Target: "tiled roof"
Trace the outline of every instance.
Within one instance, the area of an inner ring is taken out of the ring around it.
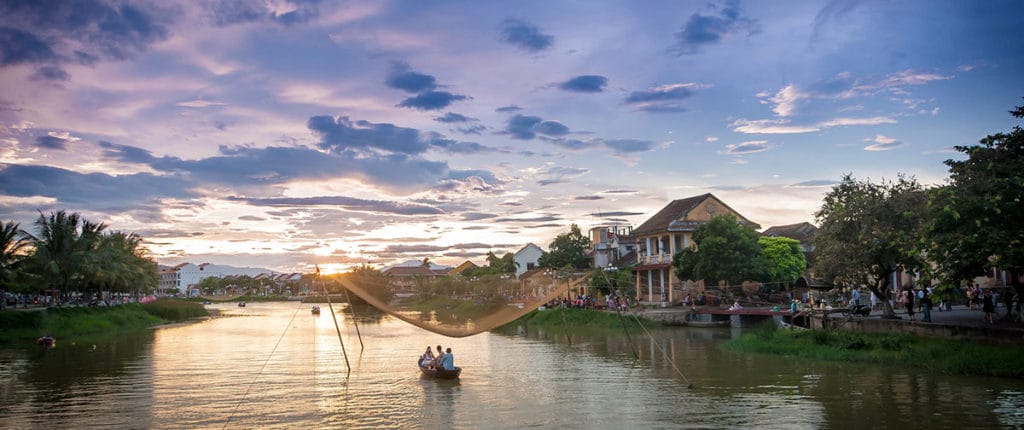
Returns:
[[[759,226],[741,215],[712,194],[708,193],[683,199],[674,200],[632,232],[634,237],[660,232],[671,231],[693,231],[700,225],[705,221],[692,221],[686,220],[689,213],[707,199],[712,198],[738,217],[738,221],[759,228]]]
[[[774,226],[764,231],[761,235],[772,237],[785,237],[797,240],[803,244],[810,244],[813,240],[818,229],[815,225],[806,222],[801,223],[781,226]]]

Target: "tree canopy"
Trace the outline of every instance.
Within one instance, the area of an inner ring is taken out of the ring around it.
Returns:
[[[888,300],[892,273],[898,271],[915,270],[923,266],[918,244],[922,225],[925,220],[926,194],[915,179],[900,176],[896,181],[885,181],[878,183],[856,179],[847,174],[825,197],[822,206],[815,215],[820,227],[816,235],[816,271],[818,276],[829,283],[851,287],[866,286],[882,300],[886,315],[894,315]]]
[[[580,229],[576,224],[572,224],[569,231],[558,235],[549,245],[549,251],[543,253],[538,261],[538,265],[542,267],[558,269],[563,267],[570,266],[576,269],[584,269],[589,267],[590,261],[586,254],[591,247],[591,242],[589,238],[582,234]]]
[[[926,232],[928,257],[935,263],[936,271],[956,282],[982,274],[987,269],[996,268],[1009,271],[1011,282],[1018,294],[1024,297],[1019,277],[1024,273],[1024,201],[1024,129],[1017,125],[1008,133],[996,133],[981,139],[978,145],[956,146],[956,150],[966,155],[966,159],[945,161],[950,169],[949,185],[931,190],[928,209],[930,217]],[[1019,106],[1010,112],[1015,118],[1024,118],[1024,106]]]
[[[783,237],[762,237],[758,239],[758,243],[762,248],[762,254],[765,280],[772,282],[785,283],[792,282],[804,274],[806,270],[806,257],[800,247],[800,242],[794,239]]]
[[[673,264],[678,278],[683,281],[690,280],[703,280],[714,285],[723,279],[730,285],[736,285],[743,281],[763,278],[764,270],[761,257],[762,247],[758,243],[758,234],[753,228],[739,224],[732,214],[715,216],[708,222],[698,227],[693,234],[693,239],[697,249],[690,248],[682,250],[673,257]]]

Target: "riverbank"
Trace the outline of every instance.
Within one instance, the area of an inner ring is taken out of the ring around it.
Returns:
[[[155,325],[192,319],[210,315],[202,305],[182,300],[160,300],[144,304],[133,303],[109,307],[85,307],[51,308],[36,310],[12,310],[0,312],[0,346],[16,346],[33,344],[36,339],[43,336],[52,336],[61,341],[96,335],[104,335],[126,331],[146,329]]]
[[[591,327],[600,328],[622,328],[624,324],[628,328],[638,327],[642,324],[647,327],[656,326],[657,322],[641,317],[636,317],[625,312],[621,316],[617,313],[605,311],[573,308],[553,308],[542,310],[535,310],[507,324],[508,326],[521,325],[557,328],[561,327],[570,328]]]
[[[983,375],[1002,377],[1024,378],[1024,345],[989,345],[956,340],[927,338],[896,332],[884,334],[847,331],[813,330],[790,330],[778,328],[771,324],[766,324],[723,345],[727,349],[738,351],[788,356],[806,359],[847,362],[857,362],[889,366],[914,367],[945,374]]]

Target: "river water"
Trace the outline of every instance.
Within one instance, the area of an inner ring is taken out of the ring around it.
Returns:
[[[651,328],[650,333],[603,330],[545,330],[517,328],[457,339],[441,337],[381,314],[361,313],[357,321],[364,345],[362,349],[352,319],[339,318],[350,373],[329,310],[315,317],[300,303],[250,303],[247,308],[216,304],[222,315],[202,322],[169,326],[130,335],[79,342],[60,341],[52,350],[0,350],[0,428],[155,428],[181,429],[317,428],[541,429],[815,428],[1024,428],[1024,381],[929,374],[920,370],[834,363],[812,363],[783,357],[741,354],[719,348],[719,344],[739,334],[739,329]],[[423,380],[414,361],[427,345],[452,346],[456,365],[464,368],[459,381]]]

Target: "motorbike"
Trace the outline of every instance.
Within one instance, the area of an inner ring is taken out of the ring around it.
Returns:
[[[851,303],[846,310],[853,315],[866,316],[870,315],[871,311],[870,307],[866,305],[854,303]]]

